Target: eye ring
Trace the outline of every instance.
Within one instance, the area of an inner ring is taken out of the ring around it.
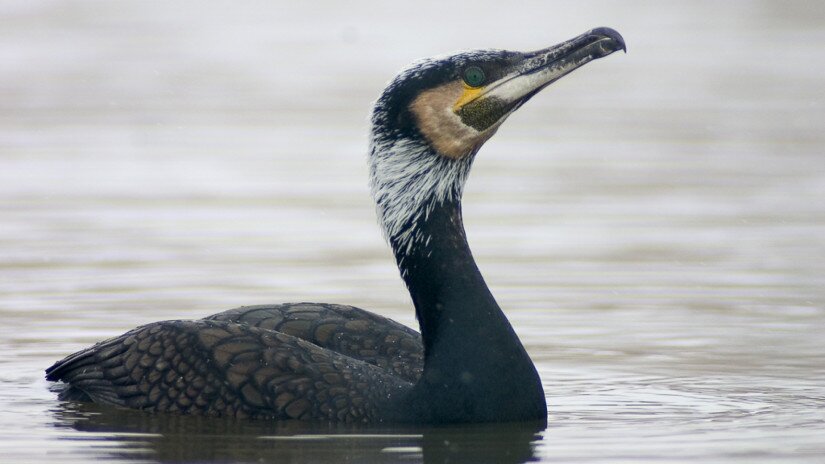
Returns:
[[[463,77],[464,83],[471,87],[479,87],[483,85],[485,81],[486,77],[484,71],[480,67],[476,66],[470,66],[465,69],[463,73]]]

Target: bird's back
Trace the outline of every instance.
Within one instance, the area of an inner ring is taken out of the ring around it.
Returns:
[[[328,304],[299,303],[242,307],[216,314],[199,321],[164,321],[146,325],[68,356],[47,370],[47,379],[64,381],[68,386],[61,395],[65,399],[89,399],[98,403],[155,411],[181,412],[190,414],[250,417],[318,419],[354,422],[379,420],[389,407],[386,403],[402,397],[420,377],[423,366],[423,350],[418,333],[396,322],[354,307]]]

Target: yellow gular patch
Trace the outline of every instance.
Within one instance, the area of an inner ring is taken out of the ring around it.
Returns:
[[[454,112],[457,112],[461,107],[475,99],[483,93],[484,87],[471,87],[463,83],[463,92],[459,99],[455,103],[452,108]]]

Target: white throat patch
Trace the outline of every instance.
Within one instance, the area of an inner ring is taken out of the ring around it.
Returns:
[[[372,194],[377,206],[378,217],[387,239],[397,243],[398,251],[406,255],[416,246],[424,245],[430,240],[416,226],[419,219],[428,217],[434,206],[448,200],[460,200],[474,157],[474,153],[459,159],[453,159],[439,155],[425,142],[406,139],[394,140],[376,140],[375,134],[371,134],[370,147],[370,184]]]

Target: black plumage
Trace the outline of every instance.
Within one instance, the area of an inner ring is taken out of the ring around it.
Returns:
[[[301,303],[240,307],[196,321],[165,321],[148,324],[69,356],[46,371],[47,379],[67,382],[71,386],[60,394],[65,399],[86,399],[105,404],[154,411],[165,411],[201,415],[220,415],[282,419],[321,419],[349,422],[375,421],[381,418],[376,399],[389,397],[410,387],[420,376],[423,365],[421,338],[415,331],[388,319],[350,306]]]

